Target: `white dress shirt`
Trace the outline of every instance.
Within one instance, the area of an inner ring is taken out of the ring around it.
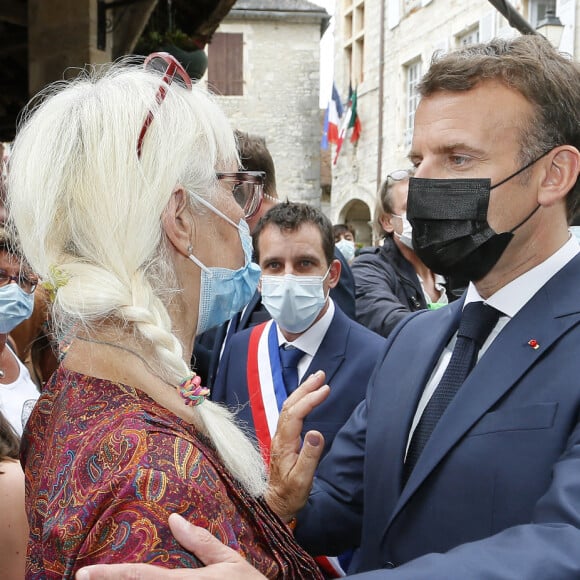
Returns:
[[[446,280],[443,276],[438,274],[434,274],[434,285],[435,289],[440,295],[438,299],[434,303],[429,294],[426,290],[423,279],[417,273],[417,277],[420,283],[423,294],[427,304],[428,305],[434,304],[439,305],[444,305],[448,304],[448,298],[445,290],[445,286]]]

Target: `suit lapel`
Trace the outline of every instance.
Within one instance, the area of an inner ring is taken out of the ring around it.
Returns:
[[[238,324],[236,331],[239,331],[248,328],[248,323],[253,313],[256,308],[261,302],[261,296],[260,292],[256,291],[247,306],[243,311]]]
[[[330,382],[345,358],[348,339],[348,335],[350,328],[350,321],[335,303],[335,312],[331,323],[321,343],[304,376],[306,377],[315,372],[322,369],[325,373],[326,377],[325,379],[326,383]]]
[[[369,462],[365,477],[369,497],[381,499],[373,502],[373,517],[377,517],[377,530],[388,521],[400,496],[403,462],[409,432],[419,399],[442,350],[457,328],[461,311],[462,299],[449,306],[429,313],[423,311],[410,317],[402,332],[413,326],[415,317],[423,329],[416,341],[398,340],[396,335],[389,338],[394,342],[388,347],[387,365],[375,370],[376,375],[367,398],[369,425],[377,426],[367,440],[367,455],[376,461]],[[430,325],[425,324],[426,319],[431,321]]]
[[[447,409],[426,445],[392,513],[391,522],[415,491],[453,447],[493,405],[505,395],[530,368],[548,352],[551,346],[564,333],[580,321],[580,302],[572,289],[576,289],[580,262],[580,256],[578,256],[550,280],[503,329],[482,357]],[[528,342],[534,338],[540,348],[534,349]]]

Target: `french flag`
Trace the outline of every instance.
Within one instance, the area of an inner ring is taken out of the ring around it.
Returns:
[[[333,84],[332,95],[327,107],[325,115],[323,133],[321,145],[321,149],[328,149],[329,143],[337,144],[339,140],[339,132],[340,120],[343,114],[343,106],[338,92],[334,83]]]

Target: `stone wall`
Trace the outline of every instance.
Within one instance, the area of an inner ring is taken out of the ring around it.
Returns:
[[[90,0],[29,0],[28,5],[29,49],[29,93],[34,94],[47,84],[60,79],[74,77],[86,63],[100,64],[109,61],[111,57],[111,50],[102,51],[97,49],[97,3]]]
[[[283,199],[288,198],[293,201],[303,201],[320,206],[320,142],[321,136],[319,116],[319,61],[320,21],[293,22],[290,18],[272,20],[268,19],[234,19],[228,16],[217,32],[243,33],[244,96],[230,96],[218,98],[235,128],[265,137],[276,166],[278,194]]]

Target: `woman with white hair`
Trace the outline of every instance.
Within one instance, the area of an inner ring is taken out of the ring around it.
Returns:
[[[264,469],[258,452],[224,409],[206,400],[207,391],[185,361],[190,360],[195,334],[224,321],[244,306],[255,291],[260,271],[251,261],[251,241],[245,220],[258,210],[262,198],[260,174],[239,171],[234,135],[224,115],[203,88],[192,84],[186,72],[167,54],[150,55],[142,68],[128,63],[113,65],[105,71],[51,88],[40,106],[29,113],[18,133],[10,161],[8,195],[11,219],[30,263],[54,295],[53,317],[66,353],[30,418],[23,440],[29,531],[27,578],[70,578],[83,565],[100,562],[149,562],[165,567],[200,567],[200,561],[174,541],[166,521],[173,511],[204,527],[240,552],[269,578],[319,578],[314,562],[296,545],[287,526],[266,506]]]

